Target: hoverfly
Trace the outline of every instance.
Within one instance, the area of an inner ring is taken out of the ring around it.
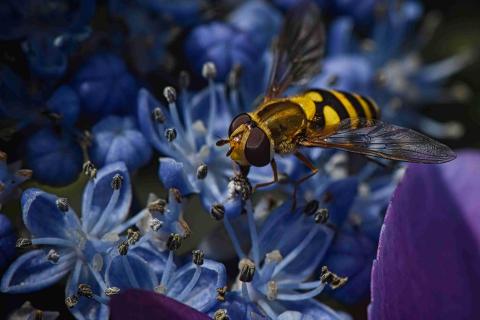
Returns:
[[[267,91],[262,101],[254,111],[237,115],[231,122],[228,133],[229,137],[218,141],[217,146],[229,144],[230,148],[227,153],[246,173],[251,166],[261,167],[270,164],[273,172],[273,181],[257,184],[254,189],[278,182],[278,174],[274,154],[293,154],[310,169],[311,173],[295,182],[295,190],[299,184],[315,174],[318,170],[298,149],[302,147],[311,147],[334,148],[375,157],[409,162],[428,163],[444,163],[456,158],[455,153],[448,147],[418,132],[377,120],[380,115],[379,109],[372,99],[355,93],[326,89],[309,89],[298,95],[285,97],[281,96],[290,85],[304,83],[320,71],[320,63],[324,48],[324,30],[319,10],[314,4],[308,4],[292,11],[287,17],[274,48],[274,60]]]

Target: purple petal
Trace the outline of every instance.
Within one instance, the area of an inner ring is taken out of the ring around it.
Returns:
[[[197,311],[188,306],[166,296],[149,291],[131,289],[112,297],[110,302],[111,320],[121,320],[126,319],[130,320],[139,319],[161,319],[180,320],[184,319],[197,320],[206,320],[211,319],[205,314]]]
[[[369,309],[370,319],[473,319],[478,317],[478,301],[480,301],[480,290],[477,285],[480,281],[480,257],[478,253],[480,249],[480,203],[477,198],[480,193],[480,153],[472,151],[460,152],[456,160],[447,164],[435,166],[417,165],[410,165],[402,183],[398,187],[388,210],[380,238],[379,248],[372,272],[372,302]]]

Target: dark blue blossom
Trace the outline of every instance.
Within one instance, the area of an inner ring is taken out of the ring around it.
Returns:
[[[14,320],[22,319],[27,320],[33,320],[37,319],[40,313],[43,320],[56,320],[59,316],[59,311],[46,311],[37,309],[33,307],[29,301],[26,301],[20,308],[16,310],[11,314],[9,315],[9,319]]]
[[[74,46],[88,36],[89,32],[88,24],[94,13],[95,5],[95,0],[50,1],[36,0],[27,0],[20,4],[15,1],[8,1],[2,2],[0,10],[2,19],[1,24],[0,39],[14,39],[25,38],[22,47],[30,64],[31,69],[36,75],[47,78],[62,76],[67,68],[68,55]]]
[[[11,196],[16,195],[18,191],[18,186],[32,177],[32,171],[27,169],[20,169],[20,162],[12,163],[14,164],[7,165],[7,154],[1,151],[0,152],[0,206],[8,201]]]
[[[53,128],[47,127],[35,133],[28,138],[26,146],[26,158],[28,166],[33,170],[34,178],[39,181],[51,185],[66,185],[76,180],[81,171],[83,160],[82,150],[74,138],[67,132],[63,131],[59,132]]]
[[[74,90],[70,86],[66,85],[63,85],[58,88],[46,102],[48,110],[60,116],[60,122],[68,128],[72,128],[76,122],[79,116],[80,110],[80,103],[79,98]]]
[[[135,170],[146,164],[151,159],[151,148],[148,142],[143,135],[137,128],[135,118],[131,117],[108,116],[94,125],[91,132],[93,136],[91,148],[89,150],[90,158],[97,167],[103,167],[104,165],[120,161],[124,162],[130,171]]]
[[[214,63],[217,69],[218,79],[225,80],[231,69],[236,65],[241,65],[246,74],[250,72],[255,68],[258,61],[258,57],[261,53],[260,48],[256,47],[249,34],[231,25],[220,22],[211,22],[211,23],[197,27],[190,33],[185,42],[184,47],[184,51],[195,72],[200,76],[204,64],[210,61]]]
[[[4,267],[13,257],[15,254],[15,243],[16,237],[13,226],[7,216],[0,213],[0,269]]]
[[[262,50],[267,49],[272,39],[278,32],[280,28],[282,20],[282,17],[279,11],[266,1],[260,0],[250,0],[247,1],[232,12],[228,18],[229,23],[239,29],[249,34],[256,47]]]
[[[125,114],[134,112],[135,108],[135,100],[138,89],[136,80],[129,72],[123,60],[119,57],[113,54],[107,53],[99,53],[89,58],[76,74],[72,82],[72,84],[80,98],[82,111],[93,116],[101,116],[109,114]]]
[[[104,305],[85,299],[78,300],[77,291],[80,284],[88,284],[94,292],[100,293],[93,298],[101,302],[105,299],[106,286],[102,276],[108,261],[107,250],[118,236],[110,232],[127,217],[132,195],[129,176],[126,166],[122,163],[114,163],[99,170],[95,179],[89,181],[84,191],[83,198],[81,219],[79,219],[65,198],[61,198],[37,189],[27,189],[22,196],[23,220],[32,237],[31,239],[20,239],[16,242],[18,247],[41,246],[41,248],[30,251],[24,254],[11,264],[1,280],[1,291],[11,293],[21,293],[39,290],[53,284],[68,274],[70,275],[66,287],[67,304],[72,307],[71,312],[79,319],[91,318],[106,318],[108,310]]]

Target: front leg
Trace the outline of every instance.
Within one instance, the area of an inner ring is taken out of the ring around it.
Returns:
[[[273,180],[268,182],[256,184],[253,189],[253,193],[254,192],[259,188],[265,187],[273,184],[278,182],[278,172],[276,162],[274,158],[273,158],[270,163],[272,169],[273,175]]]

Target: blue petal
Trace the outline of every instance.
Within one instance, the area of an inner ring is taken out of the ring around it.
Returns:
[[[17,293],[23,293],[35,291],[45,288],[55,283],[67,274],[72,269],[74,262],[74,258],[60,259],[58,263],[56,264],[51,263],[47,258],[47,250],[33,250],[21,256],[11,264],[3,276],[0,288],[2,292]]]
[[[332,24],[329,31],[328,52],[329,56],[332,57],[339,56],[348,52],[350,48],[352,39],[352,35],[353,21],[348,17],[343,17],[335,20]]]
[[[188,178],[186,173],[182,162],[179,162],[172,158],[159,158],[159,164],[158,175],[164,186],[166,189],[174,188],[178,189],[182,195],[186,195],[197,192],[196,188],[192,184]]]
[[[71,234],[76,232],[75,230],[80,228],[80,223],[74,211],[71,208],[67,213],[60,211],[56,205],[56,200],[59,198],[54,195],[34,188],[31,188],[24,191],[21,199],[23,218],[26,227],[34,237],[53,237],[67,239],[71,238]]]
[[[213,309],[209,312],[209,316],[213,318],[215,311],[219,309],[226,309],[228,315],[231,320],[235,319],[256,320],[267,319],[258,309],[255,304],[249,301],[245,301],[237,292],[227,292],[226,298],[224,302],[220,303]]]
[[[143,259],[132,252],[130,252],[124,256],[119,255],[113,258],[107,268],[105,277],[107,284],[111,287],[113,286],[121,289],[138,288],[149,290],[153,290],[159,283],[154,271],[150,266],[148,262]]]
[[[36,33],[27,40],[25,45],[27,57],[29,60],[30,66],[33,72],[37,75],[44,78],[50,78],[52,77],[57,78],[63,75],[66,71],[68,60],[64,52],[58,47],[54,45],[54,40],[50,34]]]
[[[113,113],[119,113],[124,114],[134,111],[135,100],[138,87],[136,81],[128,71],[126,66],[122,59],[115,55],[111,54],[97,54],[89,59],[78,72],[73,81],[73,85],[77,92],[82,102],[82,106],[88,112],[99,115],[103,115]]]
[[[49,99],[47,102],[48,109],[62,116],[61,122],[67,126],[73,126],[75,123],[78,117],[80,109],[80,102],[78,97],[74,90],[69,86],[63,85],[57,89]]]
[[[89,284],[94,294],[105,297],[101,288],[88,266],[79,261],[75,265],[65,287],[65,296],[67,297],[77,294],[79,284]],[[100,303],[94,300],[83,297],[79,297],[79,301],[74,307],[69,310],[78,320],[107,320],[109,312],[108,306]],[[100,274],[97,275],[101,277]]]
[[[182,302],[200,311],[205,312],[212,308],[216,303],[217,288],[223,288],[226,284],[226,271],[223,264],[210,260],[205,260],[203,265],[201,266],[202,270],[200,277],[196,285]],[[168,292],[168,296],[174,298],[179,295],[190,280],[195,272],[196,265],[192,263],[186,265],[177,271]]]
[[[303,314],[297,311],[286,311],[284,312],[278,316],[277,320],[315,320],[315,318],[310,315]]]
[[[97,222],[101,221],[103,215],[107,215],[106,221],[99,232],[100,235],[108,232],[124,220],[128,214],[132,198],[132,194],[130,178],[127,168],[123,162],[117,162],[106,166],[99,170],[95,179],[88,182],[84,191],[82,203],[82,219],[83,229],[88,232],[93,229]],[[104,212],[114,191],[111,185],[112,179],[117,174],[121,175],[123,179],[118,200],[111,211]]]
[[[297,311],[304,315],[304,316],[311,317],[314,319],[335,320],[340,320],[346,318],[342,315],[338,314],[327,306],[313,299],[308,299],[310,300],[306,300],[295,302],[283,302],[283,304],[288,310]]]
[[[154,147],[165,155],[172,155],[172,149],[168,145],[166,139],[158,134],[158,129],[157,125],[152,118],[152,111],[157,107],[161,108],[165,117],[165,128],[174,127],[170,118],[170,115],[166,108],[153,96],[145,89],[143,88],[139,90],[137,100],[138,107],[137,116],[141,130],[145,136]]]
[[[160,249],[149,242],[145,242],[140,245],[134,247],[131,251],[132,252],[139,257],[148,262],[149,267],[153,270],[156,275],[159,280],[165,268],[168,257],[168,253],[164,251],[160,251]]]
[[[5,264],[9,262],[12,259],[16,252],[15,247],[16,236],[12,225],[10,221],[6,215],[0,214],[0,268],[3,268]]]
[[[137,130],[134,118],[128,117],[109,116],[97,123],[92,129],[93,137],[93,144],[90,150],[90,154],[94,163],[99,167],[119,161],[125,162],[129,170],[135,170],[144,165],[150,160],[152,154],[150,146],[141,132]]]
[[[327,208],[330,216],[329,221],[334,224],[338,226],[342,225],[349,212],[357,194],[358,186],[358,179],[354,177],[350,177],[332,182],[326,191],[329,195],[331,200],[327,202]]]
[[[52,128],[46,128],[39,131],[28,138],[26,149],[26,154],[28,167],[32,169],[34,174],[34,178],[44,183],[52,185],[64,185],[73,182],[78,176],[81,170],[83,162],[83,158],[82,151],[79,145],[74,142],[69,136],[60,136],[54,132]]]
[[[264,223],[260,231],[259,236],[260,255],[262,256],[274,250],[279,250],[282,256],[285,257],[291,252],[296,249],[309,232],[313,230],[318,229],[317,233],[306,247],[283,271],[285,278],[291,281],[300,281],[305,279],[312,274],[324,257],[321,253],[326,251],[332,240],[333,236],[333,231],[326,227],[315,224],[312,217],[305,216],[299,212],[291,213],[291,203],[287,202],[272,212]]]

